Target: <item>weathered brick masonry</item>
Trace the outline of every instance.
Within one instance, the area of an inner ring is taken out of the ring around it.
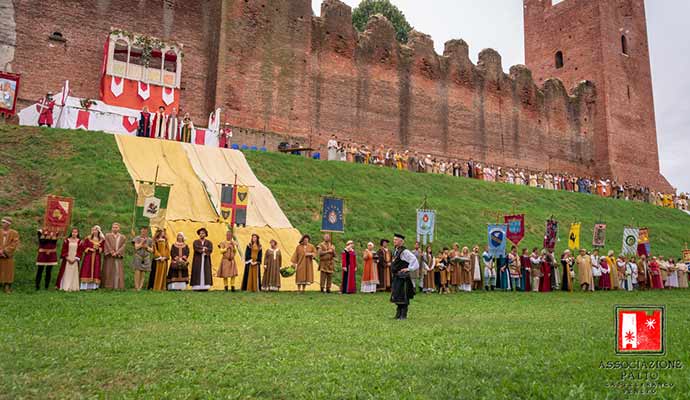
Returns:
[[[500,54],[490,49],[481,52],[476,66],[469,60],[468,45],[462,40],[447,41],[443,55],[436,54],[431,37],[414,31],[406,45],[397,44],[392,26],[385,18],[373,17],[362,34],[352,28],[350,7],[337,0],[325,0],[319,17],[312,15],[311,0],[95,0],[13,0],[15,27],[5,27],[0,37],[17,37],[10,69],[23,75],[21,99],[25,105],[69,79],[77,96],[97,98],[104,41],[112,27],[173,40],[184,44],[181,105],[201,123],[215,106],[221,107],[228,122],[241,128],[242,143],[272,146],[282,136],[320,148],[333,133],[343,140],[405,148],[445,157],[482,160],[486,162],[577,173],[617,176],[634,182],[638,180],[661,189],[669,188],[659,169],[643,0],[568,0],[552,7],[550,0],[525,0],[526,50],[527,67],[513,66],[504,74]],[[620,28],[629,32],[629,55],[620,60]],[[555,52],[565,53],[564,68],[554,69]],[[65,43],[47,39],[52,32],[62,32]]]

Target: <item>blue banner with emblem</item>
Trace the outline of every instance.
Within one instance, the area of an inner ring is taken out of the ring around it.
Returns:
[[[322,216],[322,223],[321,232],[331,232],[344,233],[344,200],[340,198],[328,197],[323,197]]]
[[[488,227],[488,249],[489,254],[495,257],[505,256],[506,252],[507,230],[507,224],[489,224]]]
[[[435,210],[417,210],[417,241],[425,245],[434,241],[435,219]]]

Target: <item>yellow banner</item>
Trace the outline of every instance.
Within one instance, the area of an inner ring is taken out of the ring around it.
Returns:
[[[570,229],[568,245],[570,250],[578,250],[580,247],[580,239],[581,223],[572,223]]]
[[[236,205],[241,206],[247,206],[248,202],[248,187],[246,186],[242,186],[238,185],[237,187],[236,185]]]

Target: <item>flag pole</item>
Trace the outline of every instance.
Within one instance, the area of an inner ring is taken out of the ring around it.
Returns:
[[[63,87],[62,100],[61,98],[62,103],[59,115],[55,123],[55,128],[60,128],[60,123],[63,113],[64,110],[66,106],[66,101],[69,95],[69,82],[67,79]]]

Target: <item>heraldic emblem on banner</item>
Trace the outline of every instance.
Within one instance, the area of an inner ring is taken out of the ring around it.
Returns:
[[[344,200],[340,198],[330,197],[323,197],[322,210],[322,221],[321,232],[329,232],[344,233]]]
[[[507,226],[504,224],[489,224],[488,227],[488,240],[489,254],[494,257],[500,257],[505,255],[506,251],[506,236]]]
[[[435,223],[435,210],[417,210],[417,241],[425,245],[428,243],[432,243],[434,239]]]
[[[46,200],[46,205],[44,219],[44,229],[61,233],[65,233],[70,225],[73,207],[73,198],[49,195]]]
[[[504,217],[505,224],[507,225],[507,239],[517,246],[523,239],[525,235],[525,217],[524,213],[519,215],[513,215]]]
[[[220,213],[224,222],[234,226],[246,226],[247,220],[248,193],[249,189],[247,186],[237,185],[222,185],[221,192],[221,200]]]

